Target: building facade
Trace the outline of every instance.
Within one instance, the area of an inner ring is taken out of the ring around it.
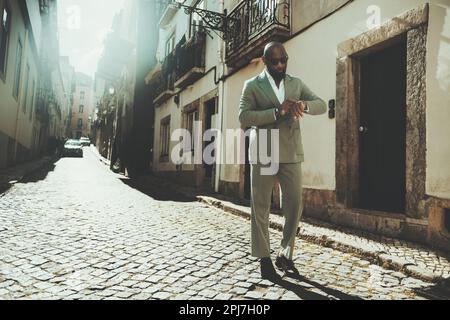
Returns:
[[[101,154],[111,160],[112,164],[116,169],[127,173],[131,176],[138,173],[148,172],[150,166],[153,146],[153,125],[154,109],[147,104],[152,103],[151,94],[151,89],[145,81],[146,76],[156,63],[156,51],[158,34],[157,21],[161,8],[166,6],[169,1],[157,1],[133,0],[126,3],[123,9],[114,19],[111,33],[105,43],[104,52],[97,69],[95,87],[97,102],[97,109],[95,125],[97,148]]]
[[[93,117],[93,83],[91,78],[87,75],[77,72],[75,75],[75,87],[73,95],[73,103],[71,109],[71,138],[78,139],[82,137],[91,137],[91,124]]]
[[[71,137],[72,133],[71,131],[72,113],[72,107],[74,103],[74,94],[76,82],[75,73],[74,67],[70,64],[69,57],[63,55],[60,59],[60,66],[61,84],[60,88],[59,93],[60,100],[65,102],[63,103],[67,105],[67,107],[63,109],[65,113],[63,116],[65,123],[63,124],[64,130],[63,136],[66,138]]]
[[[137,1],[131,1],[125,5],[123,9],[115,16],[112,27],[112,31],[107,37],[104,46],[102,57],[99,62],[96,74],[95,85],[95,93],[98,109],[96,115],[97,119],[96,124],[96,134],[97,146],[101,154],[114,162],[117,160],[117,154],[122,146],[127,136],[132,128],[132,123],[134,95],[134,84],[136,69],[136,29]]]
[[[180,142],[170,140],[175,129],[183,128],[192,132],[195,119],[202,122],[196,135],[201,136],[208,128],[239,129],[238,113],[240,96],[245,81],[261,73],[264,67],[260,58],[265,44],[274,40],[283,42],[289,54],[288,73],[301,78],[309,87],[329,104],[329,113],[319,117],[305,117],[301,124],[306,159],[303,165],[305,204],[305,215],[375,233],[427,243],[444,249],[450,247],[450,144],[446,138],[450,133],[444,121],[450,118],[449,62],[450,50],[448,43],[450,28],[447,17],[450,9],[448,0],[424,1],[417,0],[399,1],[333,0],[209,1],[184,1],[188,6],[217,13],[215,23],[207,17],[169,4],[160,19],[159,64],[148,76],[149,83],[155,90],[155,130],[153,166],[155,172],[172,178],[178,182],[223,193],[244,201],[250,197],[249,163],[219,164],[194,163],[186,157],[177,163],[171,160],[171,154]],[[225,139],[217,152],[222,159],[246,149],[248,142],[243,135],[235,139]],[[207,147],[204,143],[200,145],[202,152]]]
[[[52,86],[52,80],[54,68],[48,63],[48,59],[58,55],[58,47],[56,19],[56,0],[22,0],[18,1],[2,0],[0,4],[1,23],[0,30],[0,168],[9,166],[29,160],[42,154],[46,151],[50,134],[58,134],[64,121],[56,103]]]

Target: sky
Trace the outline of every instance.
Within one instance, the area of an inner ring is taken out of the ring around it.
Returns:
[[[60,47],[60,56],[69,56],[70,64],[75,67],[76,72],[81,72],[93,77],[97,68],[97,64],[103,49],[103,41],[111,28],[114,16],[122,9],[127,0],[58,0],[58,23]]]

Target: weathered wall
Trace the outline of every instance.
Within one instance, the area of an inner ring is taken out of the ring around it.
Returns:
[[[10,1],[9,3],[12,15],[11,19],[12,23],[8,47],[6,73],[2,79],[0,76],[0,132],[3,137],[0,142],[0,151],[4,153],[8,152],[6,143],[8,139],[17,140],[19,148],[20,154],[19,160],[23,160],[22,153],[24,152],[31,156],[33,126],[33,113],[34,107],[31,105],[33,92],[32,87],[33,80],[37,81],[38,76],[37,69],[38,61],[37,52],[31,49],[40,45],[32,44],[33,38],[29,35],[34,31],[29,26],[27,31],[21,10],[17,1]],[[16,71],[17,53],[17,47],[19,38],[22,44],[21,69],[21,79],[18,98],[13,96],[13,88]],[[3,155],[0,159],[0,167],[6,167],[6,157]],[[27,64],[30,69],[28,79],[28,89],[26,92],[27,68]],[[27,97],[25,101],[25,94]]]
[[[427,157],[426,155],[427,169],[426,194],[450,200],[450,127],[448,124],[450,120],[450,0],[444,1],[434,1],[435,5],[430,5],[430,17],[427,44],[427,83],[426,87],[427,91],[427,111],[426,115],[427,129]]]
[[[292,33],[294,34],[304,29],[319,20],[325,17],[341,7],[345,4],[355,0],[294,0],[291,1],[293,14],[292,17]]]

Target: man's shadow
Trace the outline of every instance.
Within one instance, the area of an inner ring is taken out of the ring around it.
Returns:
[[[364,300],[359,297],[347,294],[340,291],[334,289],[328,288],[304,277],[297,273],[290,272],[286,272],[284,277],[277,277],[269,280],[273,283],[281,287],[294,293],[300,298],[304,300]],[[324,295],[308,290],[308,288],[298,283],[291,282],[286,280],[286,278],[290,278],[296,280],[296,281],[305,283],[323,292]]]

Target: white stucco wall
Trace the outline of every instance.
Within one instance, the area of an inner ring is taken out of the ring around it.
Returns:
[[[159,162],[161,152],[160,139],[160,128],[161,120],[169,115],[171,116],[170,129],[172,134],[175,129],[182,128],[182,112],[184,107],[206,95],[217,88],[214,81],[214,71],[212,71],[192,85],[180,91],[180,100],[179,105],[176,105],[173,97],[169,99],[155,109],[155,126],[153,162],[154,170],[159,171],[176,171],[176,165],[169,160],[169,162]],[[185,34],[188,39],[189,31],[189,16],[185,14],[184,10],[178,10],[171,21],[160,31],[159,52],[159,58],[162,59],[165,51],[165,45],[168,37],[175,31],[175,46]],[[219,45],[218,36],[212,32],[212,39],[207,35],[206,51],[206,66],[205,70],[207,71],[217,65],[219,60],[218,51]],[[213,11],[218,11],[220,5],[219,0],[209,0],[206,4],[206,9]],[[194,170],[194,165],[183,165],[183,171],[190,171]],[[169,158],[171,151],[179,142],[175,141],[170,144]],[[179,88],[174,91],[178,92]]]
[[[12,13],[12,26],[9,39],[7,58],[6,75],[4,81],[0,78],[0,131],[11,138],[16,139],[20,144],[29,149],[32,147],[32,141],[33,116],[30,121],[29,114],[31,112],[32,90],[32,86],[33,78],[36,82],[36,90],[38,76],[37,69],[38,58],[35,51],[31,51],[31,43],[32,39],[29,35],[33,30],[29,27],[27,32],[19,5],[16,1],[9,2]],[[13,96],[13,90],[16,71],[17,51],[17,47],[19,38],[22,44],[22,50],[21,79],[18,99]],[[28,87],[28,91],[25,93],[26,83],[26,73],[27,63],[30,68]],[[27,94],[27,107],[25,113],[23,111],[23,106],[25,94]]]
[[[427,170],[426,193],[430,195],[450,200],[450,128],[449,124],[450,118],[450,0],[447,0],[430,6],[430,17],[427,50],[427,121]]]
[[[367,11],[369,7],[375,5],[379,7],[381,24],[428,1],[410,0],[395,1],[387,0],[357,0],[345,6],[337,12],[285,43],[286,48],[290,56],[288,73],[299,77],[317,94],[326,101],[336,98],[336,61],[338,44],[369,30],[368,21],[374,13]],[[427,193],[450,197],[450,128],[447,124],[450,119],[449,77],[449,10],[450,0],[431,1],[431,12],[428,45],[427,94]],[[328,190],[334,190],[336,186],[335,177],[335,120],[328,119],[327,115],[316,117],[305,117],[301,124],[305,151],[304,176],[304,186],[308,188]],[[240,95],[244,81],[259,73],[263,68],[262,64],[254,64],[248,66],[227,80],[225,87],[226,108],[225,127],[234,128],[238,127],[238,108]],[[224,181],[239,182],[239,172],[237,167],[228,167],[223,169],[221,177]]]

